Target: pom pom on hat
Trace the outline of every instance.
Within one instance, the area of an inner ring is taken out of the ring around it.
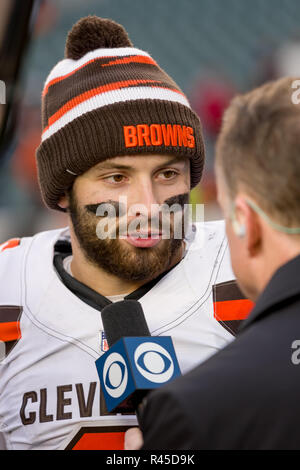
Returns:
[[[67,37],[65,49],[65,58],[77,60],[84,56],[87,53],[96,49],[103,48],[110,48],[133,47],[133,45],[126,31],[123,26],[109,19],[105,19],[90,15],[79,20],[72,28]]]

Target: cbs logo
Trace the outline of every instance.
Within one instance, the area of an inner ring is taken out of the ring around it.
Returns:
[[[139,345],[134,352],[134,362],[137,369],[141,376],[152,383],[159,384],[165,383],[171,379],[174,373],[174,365],[173,360],[168,351],[157,343],[147,342]],[[103,368],[103,381],[107,392],[112,398],[120,398],[126,390],[128,382],[128,367],[124,358],[118,353],[111,353],[105,361]]]
[[[157,383],[163,383],[168,381],[173,376],[174,370],[174,364],[172,358],[166,349],[156,343],[148,342],[142,344],[138,346],[134,354],[134,358],[135,364],[139,372],[143,377],[152,382]]]
[[[103,378],[105,387],[108,394],[115,398],[119,398],[125,392],[128,382],[128,371],[126,363],[123,357],[118,353],[113,353],[109,355],[104,364],[103,371]]]

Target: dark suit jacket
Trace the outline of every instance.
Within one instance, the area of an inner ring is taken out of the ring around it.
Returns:
[[[258,300],[248,319],[244,322],[236,339],[229,345],[192,371],[149,395],[146,401],[141,418],[141,426],[144,436],[144,449],[159,450],[240,449],[300,449],[300,364],[297,365],[297,350],[292,349],[295,340],[300,340],[300,255],[277,271]]]

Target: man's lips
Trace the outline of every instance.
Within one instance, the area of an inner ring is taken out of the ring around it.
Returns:
[[[162,233],[161,232],[153,233],[149,233],[137,232],[139,233],[129,234],[127,235],[126,240],[128,243],[136,247],[144,247],[142,248],[152,247],[158,244],[160,241],[162,237]]]

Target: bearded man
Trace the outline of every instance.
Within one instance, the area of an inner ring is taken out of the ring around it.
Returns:
[[[234,338],[236,324],[249,312],[249,305],[236,286],[231,267],[223,221],[192,224],[186,216],[190,190],[200,182],[204,161],[204,147],[200,121],[183,93],[176,84],[157,64],[149,54],[134,47],[123,27],[112,21],[91,16],[78,21],[68,34],[64,59],[51,70],[42,92],[42,140],[36,154],[40,188],[47,208],[67,212],[69,224],[66,228],[40,233],[32,237],[10,240],[2,245],[0,257],[0,343],[1,347],[0,402],[0,429],[7,449],[121,449],[124,445],[124,431],[137,424],[135,416],[108,414],[101,393],[95,362],[107,349],[100,312],[108,304],[129,299],[140,302],[151,334],[172,336],[182,374],[222,348]]]

